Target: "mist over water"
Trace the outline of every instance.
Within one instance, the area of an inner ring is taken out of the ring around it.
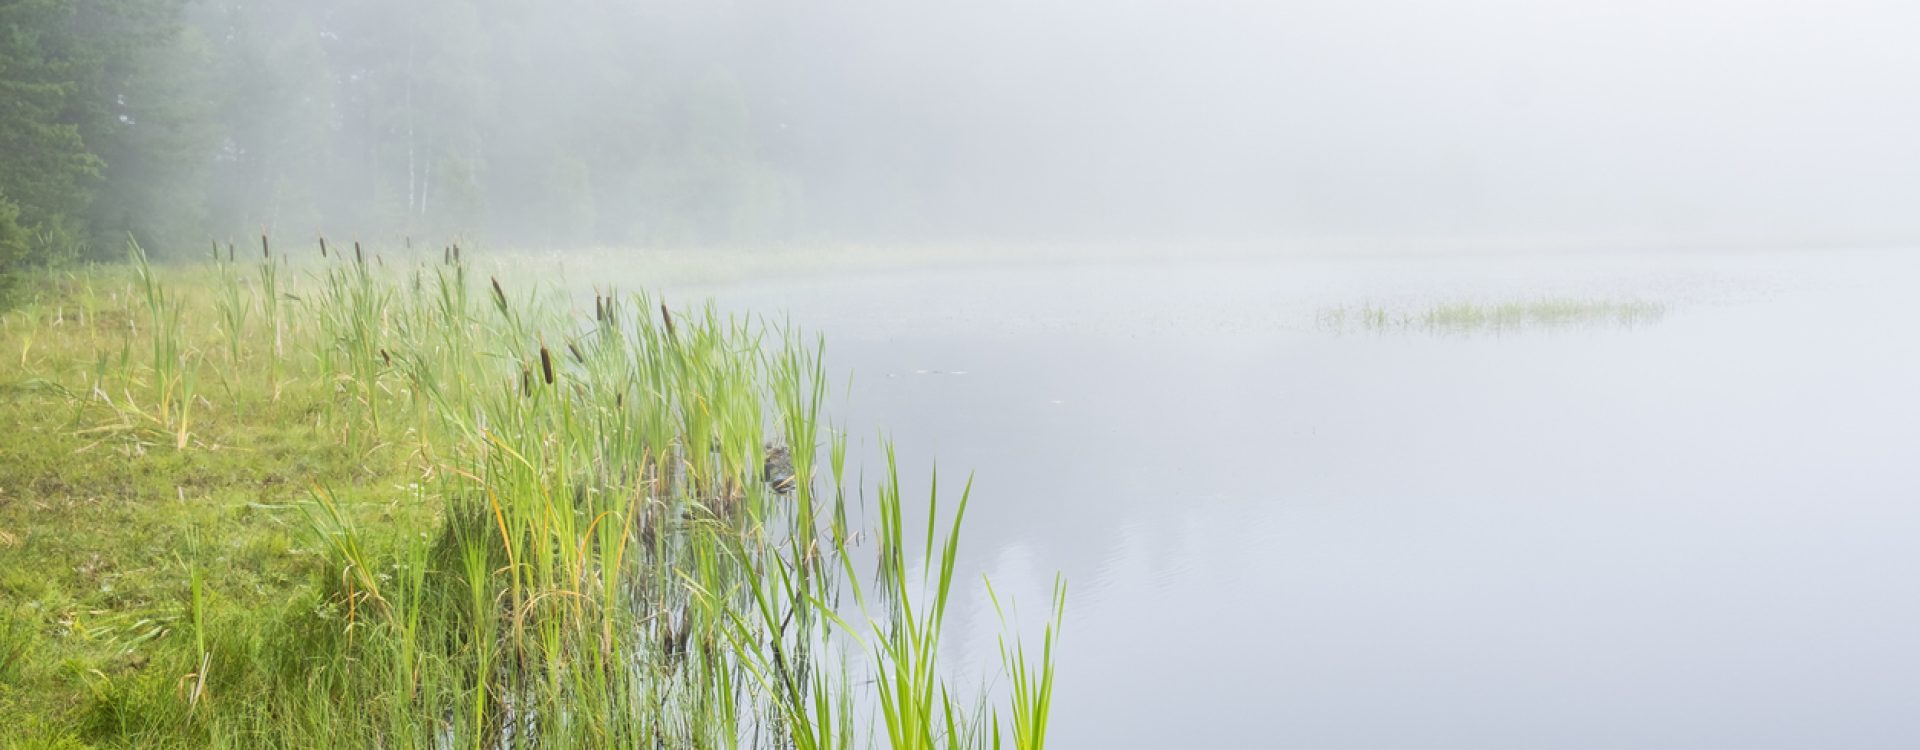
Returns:
[[[1920,4],[1865,0],[1025,1],[378,0],[47,1],[0,7],[0,28],[39,29],[0,37],[0,281],[78,260],[118,259],[131,238],[165,261],[215,256],[234,239],[260,276],[220,269],[229,338],[252,309],[313,311],[273,274],[372,283],[340,250],[364,238],[378,274],[424,257],[494,306],[511,323],[449,360],[462,379],[499,360],[531,399],[537,350],[549,385],[565,331],[519,327],[508,307],[561,287],[584,328],[602,293],[664,289],[663,334],[635,356],[678,345],[669,315],[711,299],[722,311],[786,321],[826,342],[832,429],[850,436],[861,488],[871,488],[893,440],[914,499],[937,464],[945,498],[974,476],[945,662],[998,688],[1000,625],[980,578],[1039,614],[1058,572],[1070,584],[1051,737],[1062,748],[1899,748],[1920,746],[1920,606],[1909,594],[1920,569],[1920,338],[1920,254]],[[360,362],[369,408],[400,374],[367,313]],[[264,252],[333,237],[326,267]]]
[[[1920,113],[1914,93],[1893,84],[1919,63],[1895,27],[1912,11],[1885,4],[1591,3],[1478,2],[1084,3],[1050,1],[922,7],[852,4],[790,32],[822,35],[812,60],[851,60],[831,75],[814,75],[807,55],[794,58],[795,91],[821,91],[792,119],[824,149],[822,181],[848,192],[849,204],[888,211],[913,198],[910,212],[946,229],[1185,239],[1221,236],[1590,239],[1854,241],[1903,237],[1913,224],[1898,207],[1913,200],[1915,147],[1903,133]],[[898,185],[852,170],[864,153],[885,155]]]
[[[1920,439],[1920,349],[1887,325],[1920,316],[1901,284],[1920,268],[1906,252],[1808,252],[1158,263],[836,276],[707,287],[730,310],[783,310],[829,337],[831,362],[854,373],[835,406],[872,476],[876,435],[895,439],[909,476],[939,465],[947,494],[972,470],[975,492],[959,576],[990,576],[1001,595],[1042,604],[1056,569],[1072,586],[1053,737],[1064,747],[1904,747],[1920,737],[1902,698],[1916,690],[1920,652],[1908,646],[1920,609],[1895,593],[1920,567],[1909,541],[1920,531],[1920,475],[1911,456]],[[1613,297],[1626,292],[1667,303],[1668,314],[1651,324],[1492,330],[1325,330],[1315,320],[1327,305],[1368,301],[1417,311],[1436,301]],[[984,596],[974,591],[956,608],[951,660],[991,674],[999,625]]]
[[[1890,592],[1920,570],[1907,542],[1920,527],[1913,461],[1920,354],[1886,327],[1920,317],[1895,281],[1920,269],[1901,251],[1756,253],[1753,249],[1903,246],[1920,234],[1920,60],[1906,32],[1920,16],[1894,3],[1039,2],[599,3],[201,8],[207,29],[259,26],[304,36],[311,93],[269,103],[310,126],[287,160],[252,162],[247,146],[214,176],[229,223],[455,233],[503,247],[804,248],[872,246],[880,256],[937,248],[1000,248],[1000,255],[912,271],[793,263],[731,283],[675,286],[676,300],[716,296],[725,309],[779,315],[827,337],[833,362],[854,377],[834,401],[866,476],[878,475],[877,436],[895,439],[911,476],[935,462],[978,478],[961,572],[1037,606],[1057,569],[1072,585],[1055,738],[1063,747],[1900,747],[1920,740],[1898,697],[1914,693],[1920,611]],[[998,619],[969,587],[948,660],[964,673],[993,673]],[[648,287],[660,277],[608,250],[572,266],[574,287]],[[1575,309],[1569,328],[1461,324],[1460,309]],[[1059,266],[1006,261],[1059,246],[1094,248]],[[1633,325],[1576,312],[1654,309]],[[263,191],[313,178],[333,189]],[[1143,248],[1158,260],[1118,260],[1118,248]]]
[[[171,127],[170,149],[132,161],[108,158],[107,174],[175,188],[126,208],[135,232],[204,241],[204,233],[445,237],[517,247],[776,245],[1100,242],[1152,243],[1181,253],[1216,244],[1558,247],[1901,244],[1920,230],[1920,148],[1909,135],[1920,125],[1919,61],[1904,31],[1920,19],[1905,4],[1866,2],[1330,2],[1031,2],[786,4],[766,2],[440,0],[407,4],[267,1],[189,3],[177,42],[155,55],[181,71],[162,108],[146,97],[122,98],[124,123]],[[178,206],[168,223],[141,216]]]
[[[835,406],[871,474],[879,434],[895,441],[910,475],[937,463],[949,477],[972,471],[977,495],[961,570],[1035,606],[1059,570],[1072,586],[1055,734],[1062,747],[1899,747],[1920,740],[1898,697],[1914,692],[1920,611],[1889,593],[1920,568],[1906,542],[1920,527],[1915,349],[1894,331],[1920,318],[1898,281],[1918,270],[1906,250],[1835,251],[1910,244],[1916,227],[1919,98],[1900,84],[1920,68],[1898,28],[1912,10],[1885,4],[1565,3],[1038,3],[922,7],[854,3],[786,20],[774,30],[782,138],[824,237],[1161,247],[1155,259],[1034,264],[993,259],[916,270],[788,272],[671,292],[779,316],[826,335],[833,364],[853,373]],[[1328,310],[1374,310],[1412,320],[1452,305],[1647,305],[1661,313],[1629,326],[1602,319],[1538,328],[1325,325]],[[976,674],[993,672],[998,620],[977,594],[961,602],[949,661]]]

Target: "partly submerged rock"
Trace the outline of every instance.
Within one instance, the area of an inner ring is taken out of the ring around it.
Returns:
[[[777,493],[785,494],[792,491],[796,483],[795,473],[789,447],[768,447],[763,468],[763,480]]]

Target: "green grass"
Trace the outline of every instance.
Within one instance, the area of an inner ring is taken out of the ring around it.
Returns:
[[[44,280],[35,299],[0,320],[0,420],[18,427],[0,439],[0,716],[0,747],[998,747],[1041,748],[1063,599],[1057,597],[1040,655],[1002,643],[1012,694],[1001,699],[941,677],[939,648],[969,492],[948,512],[931,496],[925,535],[905,529],[897,467],[889,465],[873,530],[856,533],[844,436],[826,428],[823,343],[754,319],[722,317],[710,307],[674,310],[645,295],[597,298],[590,316],[550,291],[482,277],[458,260],[390,270],[361,256],[290,261],[263,242],[260,260],[152,268],[136,247],[131,268],[82,269]],[[800,480],[778,490],[764,482],[763,460],[781,446]]]
[[[1492,303],[1458,302],[1434,304],[1422,309],[1395,309],[1370,303],[1354,308],[1342,306],[1323,309],[1317,314],[1317,321],[1324,330],[1413,331],[1434,333],[1517,332],[1529,330],[1604,327],[1634,328],[1655,324],[1665,317],[1667,310],[1664,304],[1638,300],[1543,298],[1534,300]]]

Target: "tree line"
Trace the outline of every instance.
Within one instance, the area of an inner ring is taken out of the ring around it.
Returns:
[[[10,0],[0,4],[0,268],[120,254],[128,235],[162,255],[197,252],[211,238],[273,233],[353,232],[368,236],[472,234],[519,244],[715,243],[783,236],[792,231],[800,184],[781,162],[783,124],[748,103],[779,100],[755,83],[765,78],[751,58],[757,28],[738,7],[715,9],[697,3],[479,0]]]

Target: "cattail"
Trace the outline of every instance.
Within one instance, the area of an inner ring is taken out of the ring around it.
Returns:
[[[461,254],[460,247],[457,242],[452,244],[452,256],[455,263],[461,262]]]
[[[384,263],[383,256],[376,254],[376,265],[383,269],[384,267]]]
[[[523,364],[520,382],[522,391],[524,396],[531,397],[532,393],[532,376],[530,368]]]
[[[452,258],[452,252],[451,247],[443,248],[443,265],[451,265],[453,261]]]
[[[364,265],[364,258],[360,243],[356,240],[354,244],[355,259],[357,264]]]
[[[542,374],[544,380],[547,385],[552,385],[555,381],[554,373],[551,356],[548,347],[542,342],[539,349]]]
[[[320,253],[324,259],[328,257],[328,251],[326,242],[323,235],[318,238]]]
[[[235,251],[234,244],[230,241],[227,246],[228,254],[228,260],[231,264],[235,259]]]
[[[503,290],[496,277],[490,277],[491,284],[497,306],[504,312],[507,310],[507,300]]]
[[[392,362],[390,355],[384,348],[378,349],[381,357],[386,365],[391,366]]]
[[[661,302],[660,308],[666,331],[669,338],[675,338],[675,331],[672,316],[665,302]]]
[[[220,260],[220,248],[217,240],[211,240],[213,259],[217,264]]]
[[[403,237],[404,241],[404,246],[409,250],[412,248],[410,235]]]
[[[584,365],[585,362],[583,354],[573,341],[567,341],[567,347],[578,363]]]
[[[263,233],[261,236],[261,245],[264,259],[270,259],[271,257],[267,234]]]
[[[595,314],[596,322],[604,322],[605,318],[605,312],[603,300],[600,294],[596,292],[595,303]]]

